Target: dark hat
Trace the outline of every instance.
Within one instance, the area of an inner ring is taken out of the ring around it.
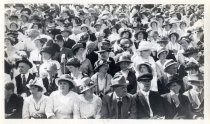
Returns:
[[[156,19],[161,18],[162,18],[162,19],[164,23],[165,18],[160,14],[158,15],[156,15]]]
[[[8,18],[11,19],[18,19],[18,16],[16,15],[12,15]]]
[[[102,24],[98,22],[94,25],[94,27],[99,26],[103,25]]]
[[[181,79],[178,74],[173,74],[175,75],[169,76],[169,79],[166,85],[166,87],[170,87],[172,85],[170,84],[176,83],[180,85],[182,85],[180,83],[182,82]]]
[[[199,68],[199,67],[196,63],[192,62],[188,62],[185,67],[185,69],[186,71],[191,69],[195,69],[198,70]]]
[[[101,45],[100,47],[99,45],[99,51],[96,51],[96,53],[109,52],[111,51],[110,47],[109,47],[105,45]]]
[[[132,63],[131,58],[132,57],[128,54],[123,54],[120,56],[119,57],[116,64],[120,64],[122,62],[127,62]]]
[[[31,14],[31,10],[28,8],[24,8],[20,11],[22,14],[23,11],[27,11],[29,16]]]
[[[63,41],[64,40],[62,35],[61,34],[57,34],[55,37],[55,41],[61,41],[62,40]]]
[[[137,81],[151,80],[153,79],[153,75],[150,73],[146,73],[148,74],[143,74],[137,77]]]
[[[18,67],[19,63],[24,63],[28,65],[29,65],[30,68],[34,67],[33,66],[31,62],[27,59],[23,59],[21,60],[20,60],[16,62],[16,67],[17,65]]]
[[[153,70],[150,63],[146,62],[142,62],[144,63],[134,64],[134,68],[137,74],[138,73],[139,75],[140,71],[140,67],[143,65],[145,65],[148,69],[149,73],[152,73]]]
[[[169,38],[171,38],[171,35],[175,35],[178,41],[179,37],[179,34],[175,32],[173,32],[169,34]]]
[[[85,46],[81,43],[76,43],[76,44],[72,46],[72,52],[74,53],[77,49],[81,48],[85,48]]]
[[[164,52],[166,52],[167,55],[169,51],[169,50],[165,48],[159,48],[161,49],[157,49],[157,58],[159,58],[159,55]]]
[[[130,30],[129,29],[125,29],[120,32],[120,37],[122,37],[124,33],[129,32],[129,38],[133,37],[132,36],[132,34]]]
[[[165,71],[171,66],[176,64],[177,66],[178,63],[172,59],[169,60],[164,63],[164,71]]]
[[[17,37],[18,36],[18,32],[16,31],[9,31],[9,33],[8,31],[6,35],[9,37],[12,36],[14,37]],[[11,36],[9,36],[9,35],[10,35]]]
[[[189,48],[186,50],[185,51],[183,54],[186,58],[187,57],[195,53],[198,53],[199,52],[197,48],[189,47],[191,48]]]
[[[48,33],[54,35],[61,34],[61,33],[60,29],[51,28],[47,30]]]
[[[83,33],[80,37],[80,41],[84,41],[88,40],[89,36],[89,34],[87,33]]]
[[[115,75],[114,76],[111,80],[111,87],[122,86],[127,86],[128,85],[128,81],[126,81],[125,77],[123,75],[117,74]]]
[[[52,57],[54,54],[54,52],[53,47],[49,46],[45,46],[45,48],[44,46],[40,52],[41,55],[43,52],[49,53]]]
[[[73,80],[68,77],[68,75],[61,75],[60,77],[55,79],[55,82],[58,87],[59,82],[61,81],[65,81],[69,83],[69,85],[70,85],[74,86],[72,88],[76,86],[76,84]]]
[[[108,64],[110,63],[104,60],[101,59],[97,61],[94,63],[94,70],[96,70],[96,71],[102,66],[106,64]]]
[[[14,45],[18,43],[18,40],[14,40],[10,37],[5,37],[5,41],[7,39],[10,41],[11,45]]]
[[[162,37],[161,39],[157,41],[157,43],[164,42],[162,43],[168,44],[169,40],[168,37]]]
[[[121,43],[121,40],[125,39],[123,40],[128,40],[129,42],[129,46],[125,46],[128,48],[132,46],[133,44],[132,40],[128,38],[119,38],[121,39],[117,40],[117,44],[124,46],[125,45]]]
[[[67,28],[63,28],[62,30],[61,28],[61,33],[64,32],[69,32],[67,33],[72,34],[72,31],[71,30]]]
[[[68,60],[66,64],[66,66],[69,66],[80,67],[81,63],[80,62],[77,58],[74,57],[69,59]]]
[[[147,39],[148,35],[148,33],[146,31],[142,30],[138,31],[137,34],[136,32],[134,36],[136,40],[138,36],[141,32],[143,35],[143,39]]]

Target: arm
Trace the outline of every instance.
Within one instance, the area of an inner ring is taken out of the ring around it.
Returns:
[[[47,118],[55,118],[54,109],[54,104],[53,106],[54,102],[53,97],[54,97],[54,93],[52,93],[49,98],[46,105],[45,111]]]
[[[29,119],[30,115],[29,110],[29,99],[25,99],[23,106],[22,113],[22,118],[25,119]]]

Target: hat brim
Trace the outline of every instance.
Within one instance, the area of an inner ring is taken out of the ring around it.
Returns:
[[[80,91],[80,93],[83,93],[95,87],[96,85],[95,84],[91,86]]]
[[[111,87],[115,87],[122,86],[126,86],[130,83],[126,80],[126,83],[124,84],[117,84],[111,85]]]
[[[62,81],[67,81],[68,83],[73,85],[73,87],[75,87],[75,83],[72,79],[66,78],[57,78],[56,77],[55,82],[57,86],[59,85],[59,81],[64,80]]]
[[[132,61],[128,60],[122,60],[116,63],[117,64],[121,64],[119,63],[125,62],[134,63]]]
[[[171,67],[173,65],[177,64],[177,62],[174,62],[168,65],[168,66],[164,68],[164,71],[167,71],[169,67]]]
[[[29,88],[32,86],[37,86],[43,89],[42,93],[45,93],[46,92],[46,88],[43,86],[38,85],[34,84],[29,84],[31,85],[25,85]]]
[[[29,65],[30,68],[34,67],[33,66],[31,62],[29,61],[24,60],[20,60],[16,62],[16,66],[20,65],[18,64],[20,63],[24,63],[28,65]]]

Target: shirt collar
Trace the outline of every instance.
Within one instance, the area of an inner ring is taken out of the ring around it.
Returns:
[[[21,77],[23,77],[23,75],[25,75],[25,77],[27,80],[29,76],[29,72],[26,73],[26,74],[21,74]]]
[[[142,93],[144,96],[148,96],[150,92],[151,91],[148,91],[146,92],[141,89],[140,89]]]

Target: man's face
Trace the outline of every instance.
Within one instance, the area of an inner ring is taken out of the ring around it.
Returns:
[[[176,64],[172,65],[165,71],[168,73],[172,75],[177,73],[178,65]]]
[[[140,81],[140,82],[142,90],[146,92],[150,90],[151,84],[151,80],[144,80]]]
[[[101,52],[100,55],[102,59],[108,59],[109,57],[109,52],[105,51],[103,52]]]
[[[117,88],[116,86],[114,90],[118,97],[122,97],[126,95],[127,93],[127,86],[118,86]]]
[[[20,74],[26,74],[30,68],[29,65],[28,65],[25,63],[19,63],[18,67],[19,69]]]

